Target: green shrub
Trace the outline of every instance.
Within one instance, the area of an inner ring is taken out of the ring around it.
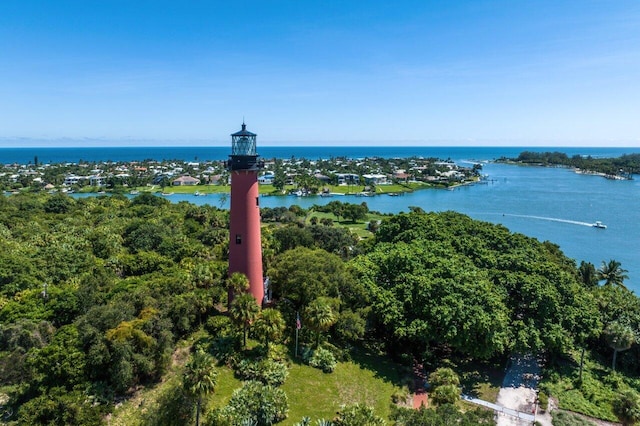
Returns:
[[[324,342],[321,344],[321,348],[327,350],[332,353],[332,354],[337,361],[343,362],[347,362],[352,361],[351,353],[348,348],[349,347],[343,348],[339,347],[332,344],[328,342]]]
[[[611,373],[604,376],[602,382],[610,386],[614,390],[618,390],[624,388],[624,378],[619,372],[613,371]]]
[[[406,404],[409,399],[409,393],[408,388],[404,387],[401,389],[396,389],[391,396],[392,403],[395,404]]]
[[[232,325],[230,319],[226,316],[219,315],[217,316],[213,316],[207,319],[205,326],[206,331],[210,333],[213,337],[221,337],[228,336],[232,329]]]
[[[317,348],[313,353],[309,361],[309,365],[313,367],[321,369],[324,373],[331,373],[335,368],[337,364],[336,360],[333,354],[329,351],[322,348]]]
[[[288,356],[289,350],[285,345],[281,344],[270,344],[268,350],[266,354],[268,358],[274,361],[280,361],[282,362],[288,360]]]
[[[376,415],[376,414],[373,408],[363,404],[356,403],[348,406],[343,406],[337,414],[336,418],[334,418],[333,423],[336,426],[384,426],[386,423],[384,419]]]
[[[227,406],[223,408],[220,412],[216,414],[217,419],[215,424],[243,424],[242,422],[254,423],[260,425],[270,425],[282,421],[287,417],[289,408],[287,395],[282,389],[260,383],[256,381],[245,382],[241,388],[235,390]]]
[[[431,401],[437,405],[455,404],[460,398],[460,388],[455,385],[451,384],[446,384],[444,385],[440,385],[434,388],[429,394]]]
[[[241,341],[236,335],[221,337],[215,339],[211,347],[212,354],[221,364],[231,365],[233,364],[238,350],[240,349]]]
[[[259,381],[266,385],[279,386],[284,383],[285,380],[288,375],[288,369],[284,363],[283,363],[268,359],[260,361],[244,360],[239,362],[235,370],[237,374],[242,380],[251,381]]]

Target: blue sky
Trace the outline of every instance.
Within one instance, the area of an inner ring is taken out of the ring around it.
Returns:
[[[439,1],[263,0],[259,1],[67,0],[1,0],[0,5],[0,144],[13,146],[33,140],[57,141],[63,138],[123,143],[158,141],[181,143],[228,143],[228,135],[237,130],[244,116],[250,130],[258,133],[261,144],[330,144],[620,146],[640,146],[640,4],[637,0]]]

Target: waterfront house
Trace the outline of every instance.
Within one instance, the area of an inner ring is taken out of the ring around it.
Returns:
[[[355,174],[347,173],[337,173],[336,175],[338,183],[338,185],[348,185],[359,184],[359,175]]]
[[[365,184],[383,185],[388,183],[387,178],[387,176],[383,174],[364,174],[363,177]]]
[[[272,184],[274,179],[274,174],[273,174],[268,173],[263,175],[258,178],[258,182],[262,184]]]
[[[188,176],[181,176],[177,179],[173,180],[172,185],[176,186],[193,185],[198,185],[200,182],[200,180],[187,175]]]

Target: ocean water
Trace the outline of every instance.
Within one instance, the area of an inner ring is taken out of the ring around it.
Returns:
[[[563,168],[522,167],[488,162],[483,165],[483,174],[488,175],[488,183],[456,188],[452,191],[427,189],[396,197],[384,195],[372,197],[341,196],[331,197],[261,197],[261,206],[268,207],[299,205],[305,208],[335,200],[354,203],[366,202],[371,210],[392,213],[408,211],[410,206],[418,206],[427,211],[458,211],[476,219],[504,225],[512,231],[556,243],[565,254],[579,262],[584,259],[598,266],[609,259],[620,261],[630,277],[625,284],[636,293],[640,293],[640,175],[631,181],[612,181],[597,176],[581,175]],[[594,157],[615,157],[624,154],[640,152],[640,148],[522,148],[370,147],[261,147],[258,152],[264,157],[288,158],[292,156],[312,159],[344,156],[354,158],[377,156],[388,158],[414,156],[449,158],[459,162],[489,160],[504,156],[515,157],[523,150],[540,151],[557,150],[572,155],[590,155]],[[228,154],[228,148],[177,147],[146,148],[48,148],[0,149],[0,163],[29,163],[36,154],[40,162],[73,162],[83,159],[89,161],[157,159],[201,160],[206,159],[223,160]],[[168,197],[172,202],[187,201],[196,204],[208,204],[223,208],[229,208],[228,196],[214,195],[198,196],[175,194]],[[597,220],[607,225],[607,229],[598,229],[591,226]]]
[[[385,158],[417,156],[459,160],[469,159],[480,160],[489,160],[503,157],[517,157],[519,153],[525,150],[538,152],[551,151],[565,152],[568,156],[579,155],[590,155],[594,157],[616,157],[626,153],[640,152],[640,148],[561,148],[535,147],[531,148],[521,147],[449,147],[387,146],[332,146],[328,147],[314,146],[262,146],[258,145],[258,154],[264,158],[287,158],[326,159],[338,157],[359,158],[376,156]],[[34,163],[36,156],[39,163],[56,163],[86,161],[92,162],[113,161],[172,160],[196,161],[219,160],[227,159],[230,152],[230,146],[192,147],[125,147],[31,148],[0,148],[0,164],[18,163],[23,164]]]

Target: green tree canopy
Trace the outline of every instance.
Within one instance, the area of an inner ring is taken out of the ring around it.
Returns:
[[[274,298],[285,298],[291,301],[297,309],[302,309],[319,296],[336,297],[350,293],[354,286],[353,277],[340,257],[320,249],[310,249],[301,247],[295,250],[289,250],[276,257],[268,272],[273,288]]]

